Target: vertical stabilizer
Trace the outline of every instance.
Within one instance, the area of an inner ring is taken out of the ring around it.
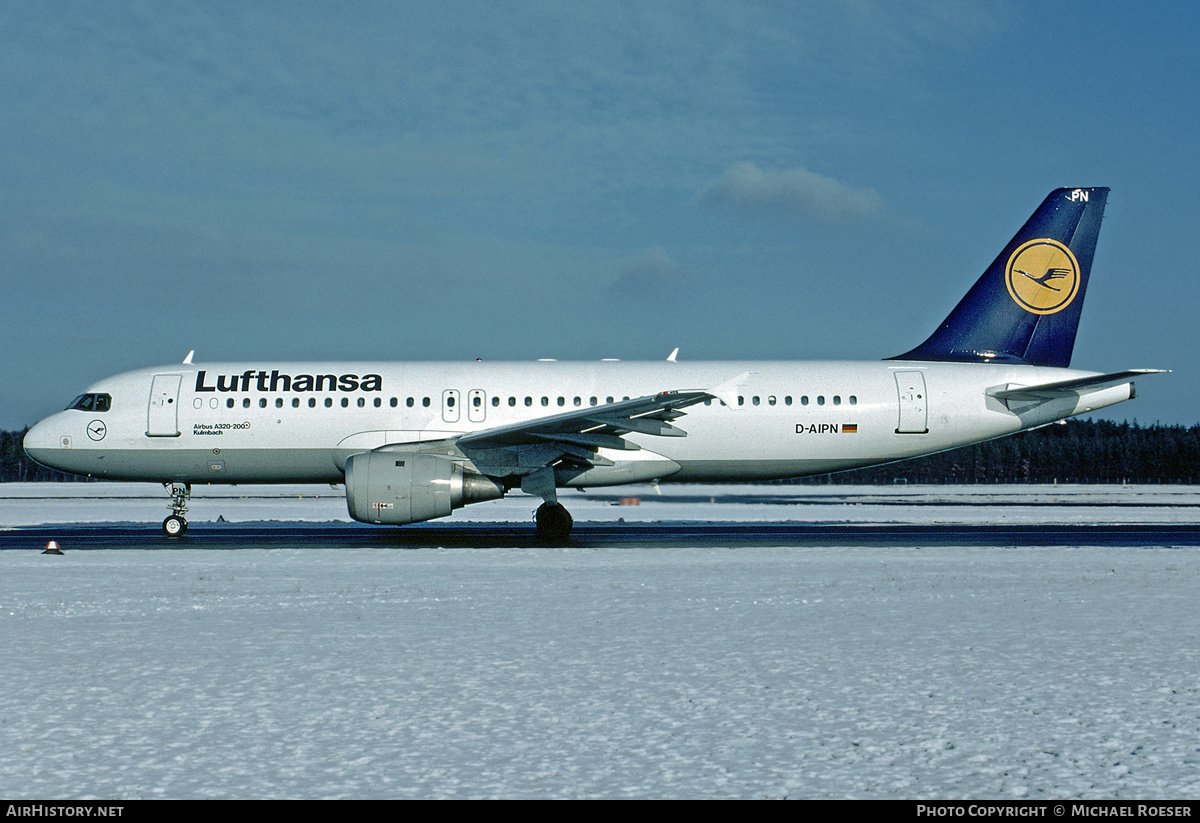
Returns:
[[[1058,367],[1069,366],[1099,230],[1109,188],[1064,188],[1052,192],[935,332],[917,348],[892,359],[919,361],[999,361]]]

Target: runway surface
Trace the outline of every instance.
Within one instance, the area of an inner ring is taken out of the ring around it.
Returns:
[[[521,523],[416,524],[402,527],[379,527],[344,524],[202,524],[190,527],[184,538],[169,539],[155,526],[39,526],[0,532],[0,550],[42,548],[52,539],[65,549],[216,550],[302,548],[314,549],[529,548],[667,548],[851,546],[898,547],[967,546],[1005,547],[1012,546],[1200,547],[1200,526],[1193,524],[1106,524],[1102,525],[1010,524],[809,524],[793,522],[653,522],[579,522],[567,540],[550,544],[538,540],[531,526]]]

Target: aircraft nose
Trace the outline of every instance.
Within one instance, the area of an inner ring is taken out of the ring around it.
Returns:
[[[65,446],[56,430],[58,428],[50,424],[54,418],[48,418],[31,427],[24,437],[23,446],[25,453],[39,464],[53,468],[53,455]]]

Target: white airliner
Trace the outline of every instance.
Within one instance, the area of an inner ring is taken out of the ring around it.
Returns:
[[[402,524],[442,517],[467,504],[495,499],[516,488],[545,500],[536,513],[538,535],[556,541],[569,535],[573,519],[555,496],[558,487],[597,487],[649,481],[745,481],[814,475],[930,454],[1041,426],[1135,397],[1133,379],[1156,369],[1100,373],[1068,369],[1108,188],[1054,190],[927,342],[894,359],[863,362],[677,362],[675,356],[660,362],[402,363],[191,363],[128,372],[96,383],[61,412],[38,423],[24,437],[25,452],[45,466],[92,477],[164,482],[173,499],[163,529],[171,538],[184,534],[191,483],[344,482],[350,516],[367,523]]]

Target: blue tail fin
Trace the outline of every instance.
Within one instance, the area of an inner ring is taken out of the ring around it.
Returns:
[[[1053,191],[936,331],[918,347],[891,360],[976,362],[999,361],[1058,367],[1069,366],[1084,297],[1109,188],[1078,188]]]

